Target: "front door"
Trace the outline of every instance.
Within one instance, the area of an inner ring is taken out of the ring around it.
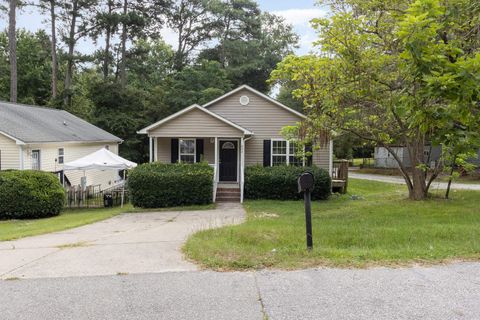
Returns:
[[[221,181],[237,181],[238,153],[238,145],[237,141],[221,140],[220,143],[220,153],[219,158],[220,162],[219,179]]]
[[[32,170],[40,170],[41,166],[40,165],[40,150],[32,150],[31,153],[32,161],[31,166],[32,164]]]

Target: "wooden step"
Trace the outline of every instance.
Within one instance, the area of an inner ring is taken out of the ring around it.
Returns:
[[[240,188],[225,188],[219,187],[217,188],[216,197],[216,202],[240,202]]]
[[[240,189],[238,188],[217,188],[217,194],[220,193],[240,193]]]
[[[240,202],[240,197],[224,197],[226,196],[218,197],[217,195],[216,200],[216,202]]]

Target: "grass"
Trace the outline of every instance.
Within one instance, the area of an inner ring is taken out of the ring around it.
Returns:
[[[202,205],[181,207],[154,209],[148,209],[134,208],[130,205],[127,205],[123,208],[118,207],[112,208],[86,209],[74,209],[66,210],[58,216],[48,218],[31,220],[10,220],[0,221],[0,241],[4,241],[17,239],[25,237],[55,232],[77,227],[107,219],[122,213],[133,212],[165,211],[196,210],[205,210],[215,208],[214,204]]]
[[[372,158],[355,158],[350,161],[353,163],[353,166],[358,167],[363,164],[365,160],[367,163],[373,163],[374,159]]]
[[[305,222],[302,201],[246,201],[245,206],[247,213],[247,221],[243,224],[198,232],[189,239],[184,247],[185,255],[206,267],[218,270],[238,270],[268,268],[290,269],[323,266],[356,267],[366,267],[376,265],[408,265],[416,263],[436,263],[454,260],[476,260],[480,258],[480,210],[478,206],[480,192],[470,191],[453,191],[451,200],[436,198],[420,202],[416,202],[406,199],[406,191],[404,186],[352,179],[350,183],[350,195],[334,196],[328,201],[312,203],[312,217],[314,249],[310,252],[305,249]],[[352,194],[356,195],[358,200],[353,200]]]

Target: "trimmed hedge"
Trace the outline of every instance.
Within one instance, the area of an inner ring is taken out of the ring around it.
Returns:
[[[129,193],[131,197],[131,201],[134,206],[144,208],[156,208],[213,203],[213,168],[206,163],[184,164],[180,163],[172,164],[150,163],[140,165],[131,171],[129,175],[128,184]]]
[[[46,172],[29,170],[22,171],[12,170],[0,171],[0,219],[21,219],[42,218],[54,216],[58,215],[64,206],[65,198],[65,193],[63,188],[57,177],[54,174]]]
[[[303,198],[303,193],[298,193],[298,186],[297,179],[303,172],[308,171],[314,174],[315,184],[312,194],[312,200],[320,200],[327,199],[331,193],[331,180],[327,171],[314,166],[315,167],[279,166],[268,167],[258,166],[246,167],[245,178],[245,197],[248,199],[263,199],[286,200],[295,200]]]

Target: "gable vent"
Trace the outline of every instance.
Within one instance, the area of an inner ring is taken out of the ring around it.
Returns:
[[[249,104],[250,100],[248,96],[243,95],[242,97],[241,95],[239,102],[240,100],[240,104],[245,106]]]

